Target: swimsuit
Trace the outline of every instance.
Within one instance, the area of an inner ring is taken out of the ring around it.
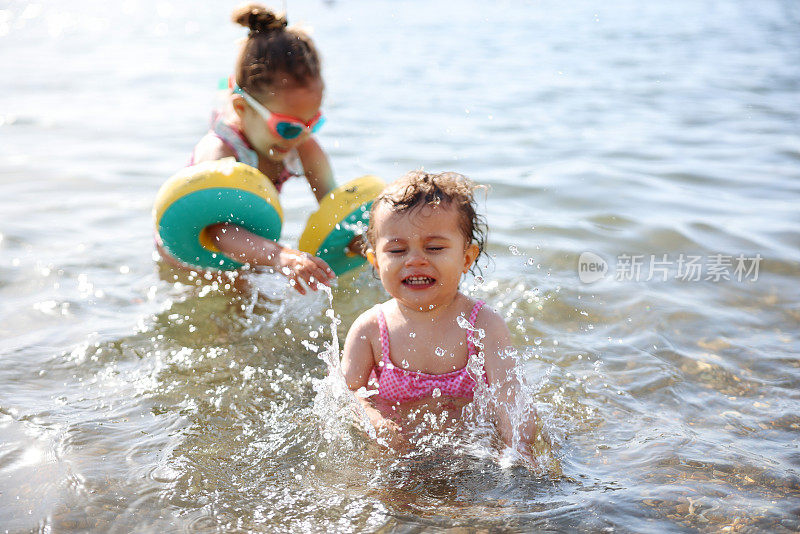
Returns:
[[[389,337],[385,317],[379,304],[378,306],[378,318],[381,344],[382,350],[381,365],[374,367],[374,374],[377,379],[379,396],[390,401],[405,402],[434,396],[434,389],[438,389],[441,395],[451,397],[472,398],[476,383],[466,366],[459,370],[438,375],[415,371],[405,370],[394,365],[390,358]],[[485,301],[479,301],[473,306],[468,320],[470,325],[474,326],[477,315]],[[470,357],[478,353],[471,336],[468,332],[468,353]]]
[[[240,130],[228,124],[224,121],[220,112],[214,111],[212,115],[210,132],[233,150],[237,161],[258,169],[258,155]],[[297,153],[293,148],[284,160],[282,170],[277,179],[270,179],[279,193],[285,181],[291,178],[303,174],[302,166]],[[195,163],[193,150],[190,162],[190,166]]]

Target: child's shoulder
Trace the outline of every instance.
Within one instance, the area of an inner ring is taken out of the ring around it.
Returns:
[[[212,132],[207,132],[195,146],[193,153],[194,163],[205,161],[212,161],[228,157],[236,157],[236,151],[230,146],[224,142],[216,135]]]
[[[377,304],[363,312],[356,319],[353,323],[350,329],[351,331],[355,330],[357,333],[371,337],[379,334],[379,321],[378,317],[381,304]]]
[[[477,315],[475,322],[475,327],[487,330],[501,328],[505,329],[507,326],[502,316],[493,308],[484,302]],[[479,301],[474,299],[469,299],[473,304],[473,306]]]
[[[348,358],[354,358],[358,355],[365,356],[369,354],[376,364],[379,359],[381,354],[380,328],[378,317],[379,304],[361,313],[355,320],[348,331],[345,343],[345,356]]]
[[[493,377],[497,368],[507,366],[507,362],[498,360],[498,359],[511,345],[511,336],[507,325],[501,314],[489,306],[484,304],[477,315],[474,325],[478,330],[482,330],[481,336],[482,336],[485,353],[485,364],[487,369],[494,369],[490,373]]]

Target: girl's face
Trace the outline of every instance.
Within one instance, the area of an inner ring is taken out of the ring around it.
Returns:
[[[288,85],[277,88],[265,94],[252,95],[270,112],[307,125],[319,114],[323,96],[324,85],[321,79],[316,79],[305,85]],[[292,139],[285,139],[269,127],[265,118],[250,105],[240,95],[234,95],[233,106],[241,120],[242,129],[249,142],[259,154],[273,161],[281,162],[292,149],[305,142],[311,134],[307,131]]]
[[[381,204],[374,214],[374,220],[370,223],[375,225],[376,235],[374,265],[385,288],[400,304],[415,310],[426,311],[451,303],[457,294],[461,276],[466,273],[477,257],[479,249],[476,244],[467,242],[459,226],[460,217],[457,208],[451,205],[425,206],[403,213],[392,212],[387,206]]]

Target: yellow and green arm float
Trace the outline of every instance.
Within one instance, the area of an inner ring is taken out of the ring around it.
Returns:
[[[236,224],[269,240],[277,241],[281,233],[283,214],[278,198],[278,193],[270,180],[258,170],[229,158],[201,163],[184,169],[169,179],[158,192],[153,211],[155,225],[158,237],[166,250],[179,261],[200,269],[233,270],[241,268],[242,264],[223,255],[206,237],[204,229],[213,224],[224,222]],[[351,253],[346,249],[355,236],[363,234],[368,226],[369,212],[372,202],[386,186],[377,176],[367,175],[353,180],[335,189],[320,201],[319,209],[310,216],[299,241],[299,249],[322,258],[338,276],[363,264],[366,258]]]

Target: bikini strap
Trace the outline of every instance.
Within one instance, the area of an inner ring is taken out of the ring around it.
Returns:
[[[377,306],[377,315],[379,327],[382,357],[385,367],[391,362],[390,357],[390,353],[388,329],[382,307],[379,303]]]
[[[214,134],[235,151],[237,161],[258,169],[258,155],[256,151],[251,148],[240,132],[239,132],[226,123],[222,119],[221,114],[217,113],[212,120]]]
[[[486,301],[478,300],[471,310],[470,315],[468,319],[469,324],[474,328],[478,313],[485,303]],[[473,355],[477,353],[476,347],[472,339],[478,340],[477,336],[471,331],[468,334],[468,354]]]

